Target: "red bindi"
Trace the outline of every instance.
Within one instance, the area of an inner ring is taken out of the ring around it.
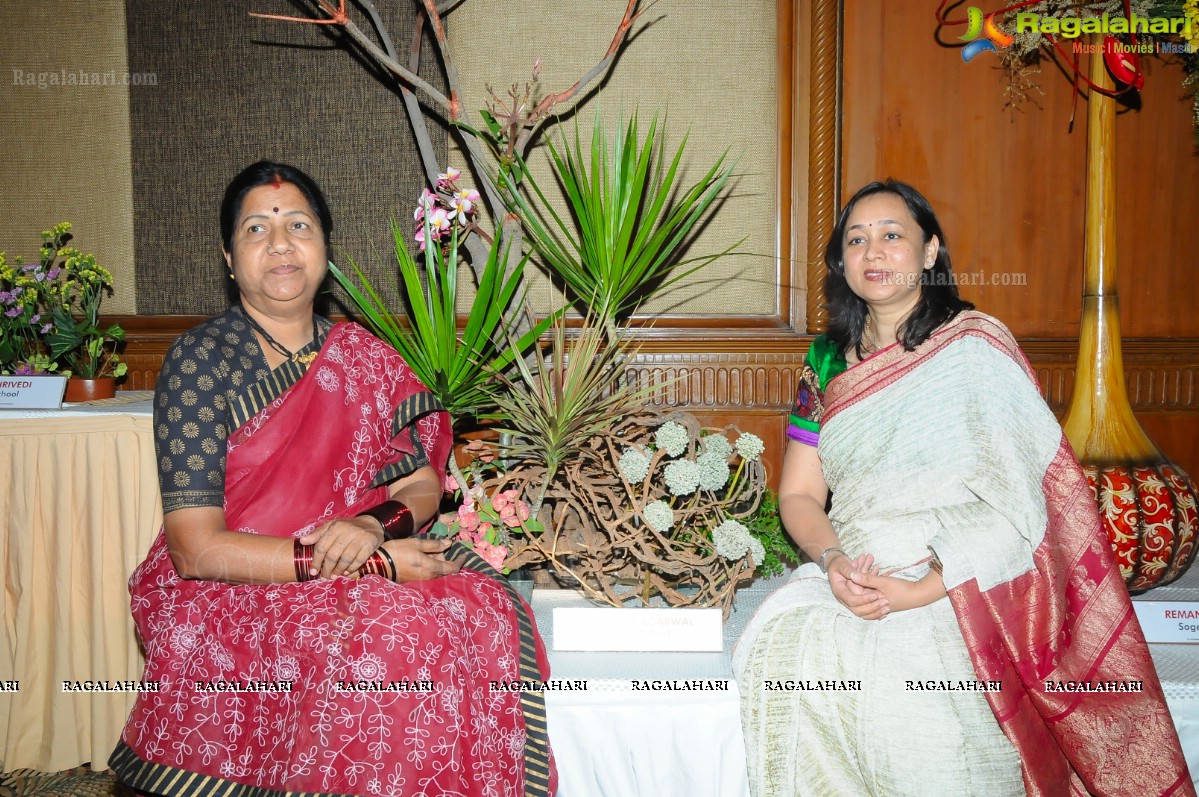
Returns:
[[[274,207],[273,210],[274,213],[278,214],[279,210],[279,208],[278,207]]]

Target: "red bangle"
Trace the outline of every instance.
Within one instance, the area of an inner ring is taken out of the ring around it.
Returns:
[[[298,538],[294,541],[293,555],[293,559],[295,570],[296,582],[305,582],[312,579],[310,571],[313,558],[313,554],[314,546],[305,546],[301,544]]]
[[[412,513],[408,506],[393,498],[358,514],[358,517],[369,516],[379,521],[384,531],[384,541],[402,539],[412,536],[414,532],[414,522]]]
[[[389,568],[388,563],[391,562],[391,557],[381,547],[374,552],[358,570],[358,576],[363,577],[367,575],[378,575],[389,580],[394,580],[394,564]]]

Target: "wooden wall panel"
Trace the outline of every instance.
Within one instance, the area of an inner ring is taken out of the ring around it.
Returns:
[[[713,338],[704,344],[691,337],[663,337],[643,343],[629,370],[637,383],[665,385],[650,400],[659,407],[679,407],[695,413],[706,425],[722,427],[731,424],[760,436],[767,443],[766,463],[771,485],[777,485],[786,438],[786,421],[810,337],[747,340]],[[1131,401],[1145,429],[1165,453],[1191,474],[1199,474],[1199,341],[1164,341],[1133,339],[1124,342],[1126,373]],[[121,389],[152,389],[167,348],[177,336],[203,319],[189,316],[113,317],[127,330],[129,373]],[[1049,405],[1060,419],[1073,388],[1076,340],[1031,338],[1020,341]]]
[[[964,64],[955,40],[961,29],[938,30],[933,4],[845,0],[842,160],[846,195],[872,180],[890,176],[912,182],[928,196],[944,225],[957,272],[1005,272],[1026,274],[1026,285],[964,286],[961,292],[985,311],[1002,319],[1019,336],[1076,337],[1080,313],[1085,125],[1085,107],[1080,100],[1076,125],[1070,130],[1071,85],[1056,67],[1046,63],[1038,77],[1042,92],[1016,110],[1004,109],[1006,77],[995,56],[986,52]],[[1122,113],[1117,121],[1119,286],[1125,335],[1199,338],[1199,280],[1194,280],[1194,228],[1199,216],[1199,168],[1180,67],[1150,57],[1141,111]]]

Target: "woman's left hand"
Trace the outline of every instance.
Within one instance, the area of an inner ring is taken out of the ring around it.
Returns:
[[[324,578],[356,573],[383,541],[384,533],[378,520],[371,517],[357,517],[340,519],[324,524],[300,539],[301,545],[314,545],[311,574]]]
[[[947,594],[941,576],[932,570],[923,578],[915,582],[895,577],[879,575],[877,567],[857,570],[849,575],[849,580],[864,588],[879,590],[889,602],[889,612],[909,610],[929,605]]]

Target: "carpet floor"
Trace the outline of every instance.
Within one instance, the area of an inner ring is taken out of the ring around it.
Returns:
[[[86,766],[60,772],[52,773],[31,770],[16,770],[0,774],[0,797],[72,797],[77,795],[83,797],[130,797],[134,794],[118,783],[111,771],[95,772]]]

